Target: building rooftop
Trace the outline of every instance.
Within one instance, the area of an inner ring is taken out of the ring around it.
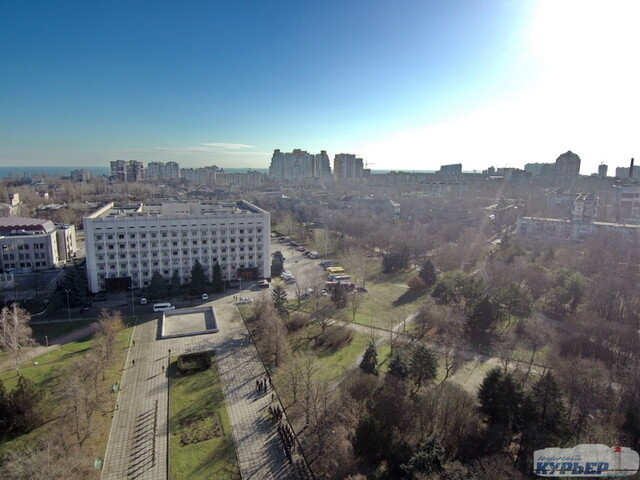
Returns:
[[[53,222],[49,220],[19,217],[0,217],[0,234],[32,233],[48,233],[55,230],[55,226]]]
[[[130,204],[110,204],[103,207],[89,216],[92,218],[115,218],[145,216],[173,216],[238,214],[238,215],[250,213],[266,213],[265,211],[245,201],[189,201],[185,202],[157,202]]]

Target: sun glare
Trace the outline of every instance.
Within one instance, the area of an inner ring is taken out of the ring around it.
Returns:
[[[600,162],[623,166],[637,151],[638,112],[640,108],[640,64],[637,60],[640,41],[635,37],[634,22],[640,18],[640,2],[631,1],[619,2],[564,1],[552,0],[541,3],[532,17],[528,31],[522,32],[529,50],[521,53],[533,63],[534,80],[515,94],[447,123],[434,123],[373,143],[357,147],[357,151],[377,164],[388,163],[375,168],[393,168],[394,164],[413,162],[414,169],[434,169],[445,163],[463,163],[465,169],[470,170],[491,164],[521,168],[527,162],[551,162],[565,150],[572,150],[583,156],[583,173],[588,174],[595,170]]]

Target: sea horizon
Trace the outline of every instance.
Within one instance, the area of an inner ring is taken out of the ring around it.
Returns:
[[[46,175],[69,176],[72,170],[82,169],[88,171],[95,176],[110,176],[110,167],[106,166],[88,166],[84,167],[74,166],[0,166],[0,178],[32,178],[41,175]],[[381,169],[379,170],[371,169],[371,175],[380,175],[392,172],[417,173],[433,173],[437,170],[396,169]],[[251,171],[263,173],[268,173],[269,168],[254,168],[250,167],[240,168],[228,168],[222,167],[225,173],[245,173]],[[199,168],[197,167],[184,167],[187,168]],[[473,173],[464,171],[462,173]]]

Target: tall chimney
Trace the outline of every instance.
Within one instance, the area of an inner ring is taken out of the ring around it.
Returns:
[[[633,178],[634,162],[634,158],[632,158],[630,163],[629,174],[629,178]]]

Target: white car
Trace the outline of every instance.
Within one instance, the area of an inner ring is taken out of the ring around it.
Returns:
[[[208,294],[204,293],[206,294],[202,294],[202,300],[208,300]]]
[[[253,303],[253,299],[252,298],[244,297],[240,297],[235,303],[238,305],[248,304]]]

